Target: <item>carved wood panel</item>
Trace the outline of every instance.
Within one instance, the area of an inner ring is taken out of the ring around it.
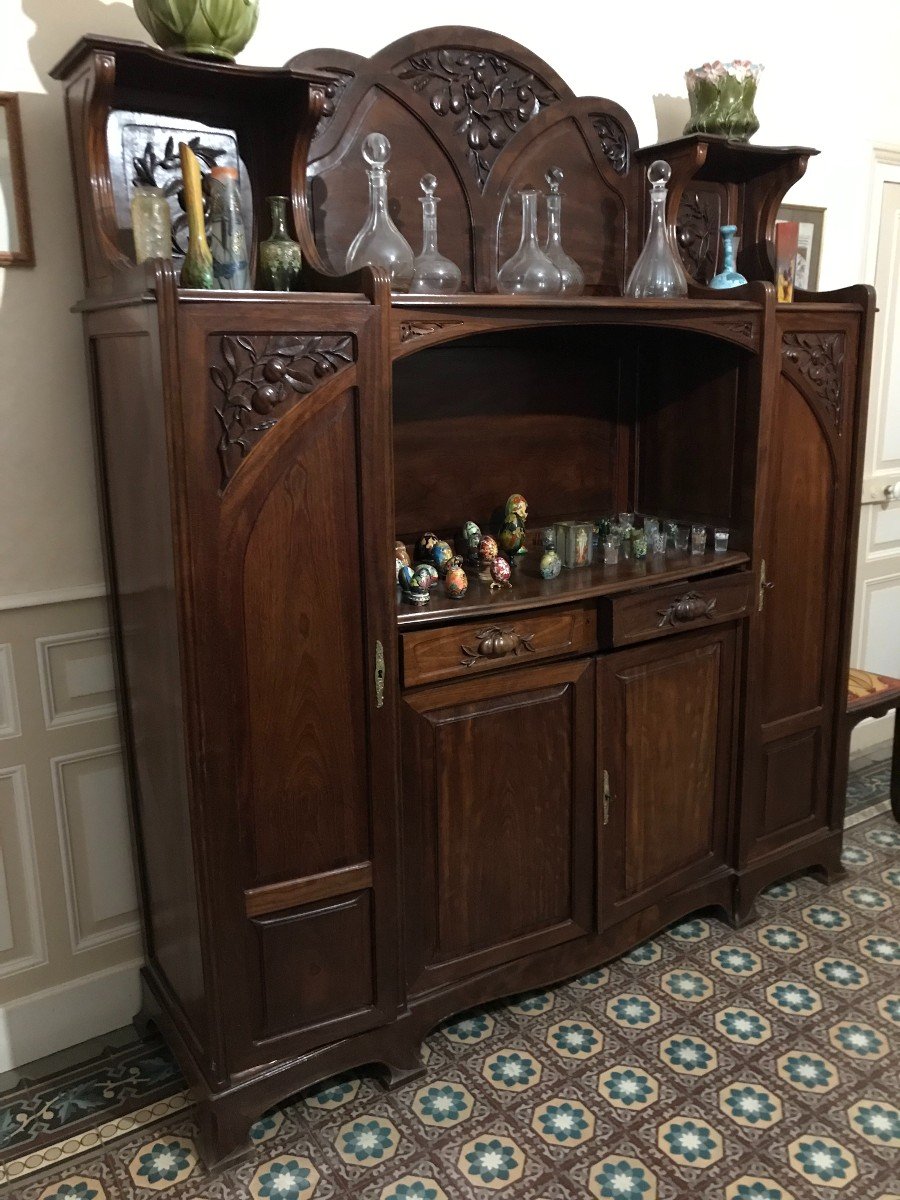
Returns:
[[[677,216],[677,239],[683,263],[688,273],[700,283],[707,284],[716,272],[718,253],[720,225],[724,223],[723,197],[718,190],[696,188],[686,191],[682,197]]]
[[[783,334],[782,355],[786,371],[805,395],[821,404],[828,414],[835,429],[841,433],[843,367],[845,336],[842,331],[820,332],[806,332],[788,331]]]

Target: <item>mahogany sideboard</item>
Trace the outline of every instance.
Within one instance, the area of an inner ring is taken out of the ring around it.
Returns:
[[[443,27],[414,34],[368,60],[333,50],[302,53],[282,71],[184,61],[136,43],[84,38],[55,70],[64,83],[87,284],[82,311],[92,387],[101,503],[146,951],[144,1017],[159,1024],[196,1092],[204,1155],[211,1164],[239,1150],[264,1109],[335,1072],[372,1063],[395,1082],[419,1072],[422,1035],[457,1011],[593,968],[702,906],[744,922],[761,888],[799,870],[839,874],[845,769],[838,738],[844,702],[874,295],[862,286],[775,303],[771,243],[778,204],[814,152],[695,137],[641,150],[629,115],[610,100],[576,97],[551,68],[522,46],[481,30]],[[397,592],[392,545],[429,529],[452,539],[469,517],[485,524],[511,491],[528,497],[529,527],[631,509],[730,529],[729,551],[595,566],[542,581],[532,547],[508,591],[473,582],[464,600],[409,607]],[[266,194],[289,194],[305,259],[303,293],[198,292],[178,288],[177,259],[134,265],[128,201],[135,182],[159,182],[178,204],[177,142],[192,139],[204,165],[235,165],[257,246]],[[339,265],[366,208],[360,141],[376,128],[392,139],[391,205],[398,226],[418,246],[418,176],[429,170],[440,179],[441,249],[463,267],[463,294],[450,298],[392,295],[379,269],[343,276]],[[565,171],[564,244],[585,270],[586,294],[578,299],[529,300],[495,295],[496,269],[517,242],[517,192],[555,164]],[[630,301],[622,292],[645,235],[647,164],[660,155],[671,161],[670,214],[691,284],[683,301]],[[738,224],[746,286],[723,294],[706,287],[718,264],[718,224]]]

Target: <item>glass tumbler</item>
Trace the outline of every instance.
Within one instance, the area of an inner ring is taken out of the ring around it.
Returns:
[[[603,561],[605,565],[617,565],[619,556],[619,545],[617,540],[611,538],[603,541]]]
[[[723,553],[727,551],[729,539],[729,530],[718,528],[714,530],[714,549],[716,553]]]
[[[688,547],[688,540],[689,532],[687,526],[675,525],[673,537],[676,550],[684,552]]]
[[[705,553],[707,542],[707,530],[705,526],[701,525],[691,525],[691,553],[697,555]]]

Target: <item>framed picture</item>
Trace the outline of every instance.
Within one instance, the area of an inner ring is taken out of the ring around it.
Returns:
[[[34,256],[31,223],[18,96],[14,93],[0,92],[0,267],[23,266],[34,266]]]
[[[825,213],[825,208],[809,206],[783,205],[778,209],[777,221],[796,221],[799,226],[798,247],[794,281],[795,286],[800,290],[814,291],[818,289],[819,270]]]

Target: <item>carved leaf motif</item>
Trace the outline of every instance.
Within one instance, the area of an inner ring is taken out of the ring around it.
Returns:
[[[313,136],[313,140],[319,137],[331,122],[334,116],[344,92],[352,80],[353,76],[345,72],[339,72],[329,67],[328,72],[336,77],[320,89],[324,96],[323,107]]]
[[[677,238],[682,260],[689,274],[699,282],[707,284],[715,273],[718,246],[717,237],[720,224],[720,198],[716,193],[695,191],[682,197],[677,219]]]
[[[479,189],[483,190],[494,161],[510,137],[559,97],[544,81],[518,63],[478,49],[435,49],[412,56],[395,69],[399,79],[408,82],[413,91],[426,97],[434,114],[454,120],[454,133],[466,139],[466,156]]]
[[[402,322],[400,328],[401,342],[405,342],[437,333],[447,326],[460,324],[463,322],[455,321],[431,322]]]
[[[210,380],[222,396],[215,408],[221,429],[218,450],[222,471],[221,487],[223,491],[237,467],[262,436],[278,422],[280,407],[293,396],[310,394],[325,378],[337,373],[354,362],[353,337],[342,333],[257,337],[224,334],[220,342],[221,363],[213,363],[209,369]]]
[[[839,433],[842,403],[842,374],[844,350],[844,334],[838,331],[832,332],[787,332],[783,335],[782,352],[784,359],[795,367],[802,378],[808,382],[817,398],[826,406]]]
[[[626,174],[629,166],[629,150],[626,132],[620,122],[614,117],[608,114],[597,114],[591,118],[591,122],[599,137],[603,152],[617,174]]]

